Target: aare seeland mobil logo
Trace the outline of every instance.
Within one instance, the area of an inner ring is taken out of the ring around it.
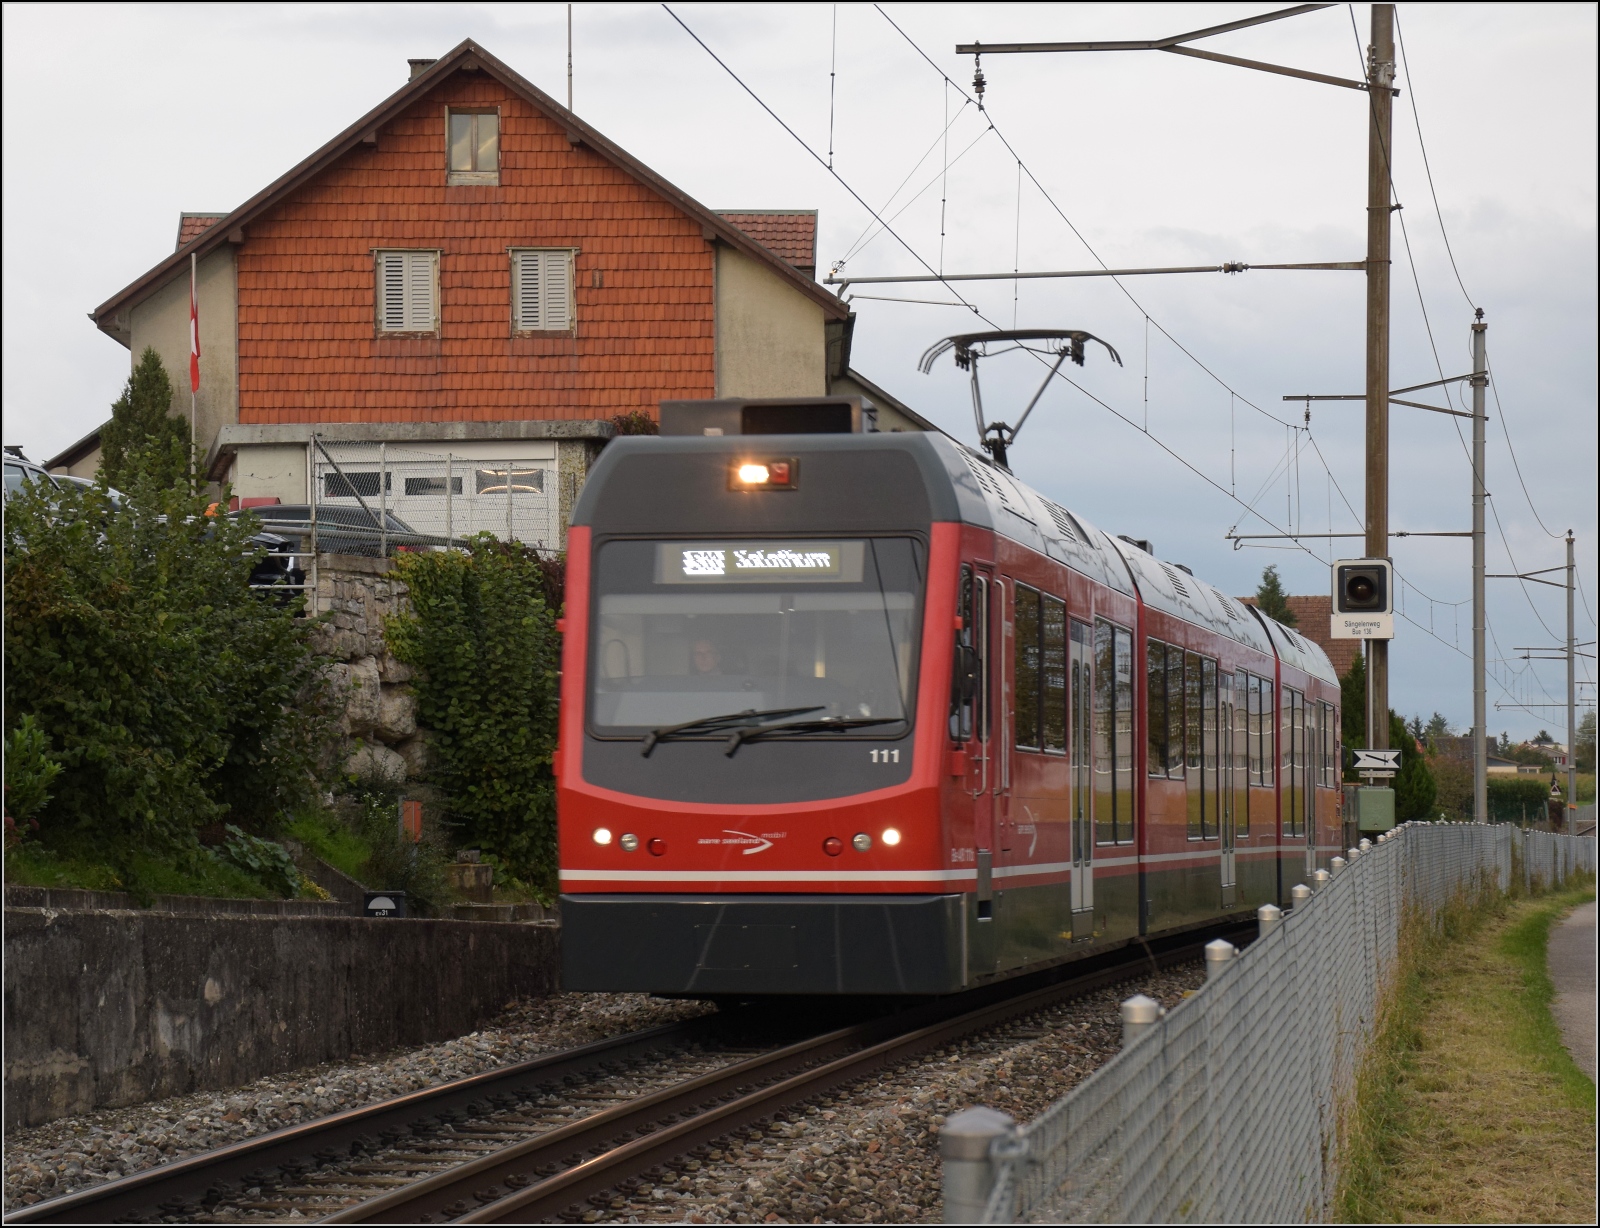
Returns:
[[[697,844],[703,846],[742,846],[741,851],[743,855],[754,855],[770,849],[775,841],[787,838],[787,832],[774,832],[757,835],[731,829],[724,829],[721,836],[702,837],[697,840]]]

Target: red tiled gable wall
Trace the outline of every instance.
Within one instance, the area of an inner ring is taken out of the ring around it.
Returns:
[[[721,216],[781,259],[807,272],[815,271],[816,228],[817,217],[814,211],[774,211],[752,212],[719,211]]]
[[[653,411],[660,399],[714,396],[713,251],[695,221],[590,149],[569,144],[563,130],[485,74],[457,73],[380,131],[377,151],[357,148],[251,225],[238,255],[240,421],[244,423],[608,418],[637,408]],[[576,336],[511,336],[509,247],[576,247]],[[375,334],[374,247],[440,248],[440,337],[404,338]],[[501,107],[500,186],[444,186],[444,108],[452,105]]]

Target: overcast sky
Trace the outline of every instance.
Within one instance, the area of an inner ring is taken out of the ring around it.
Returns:
[[[985,57],[987,119],[969,101],[973,67],[956,42],[1157,38],[1268,11],[1272,5],[904,5],[866,6],[674,6],[685,23],[838,173],[834,178],[658,6],[574,6],[575,110],[684,190],[713,208],[819,208],[821,262],[859,275],[1057,269],[1361,259],[1364,254],[1366,98],[1358,92],[1159,53]],[[4,10],[4,439],[42,460],[100,424],[128,374],[128,351],[95,330],[85,314],[171,251],[180,210],[231,210],[404,83],[407,56],[437,56],[470,36],[559,99],[565,92],[566,5],[58,6],[8,3]],[[1395,112],[1396,186],[1432,344],[1400,226],[1395,226],[1393,387],[1465,372],[1472,305],[1485,308],[1497,397],[1490,400],[1490,571],[1561,564],[1561,532],[1576,530],[1588,609],[1596,607],[1596,7],[1579,5],[1401,5],[1406,53]],[[1359,393],[1363,385],[1363,279],[1359,272],[1255,272],[1217,275],[963,284],[961,294],[996,326],[1087,328],[1121,352],[1119,368],[1099,349],[1044,395],[1012,458],[1017,475],[1109,531],[1137,536],[1233,593],[1252,593],[1264,564],[1276,563],[1293,593],[1327,592],[1329,557],[1360,554],[1360,541],[1232,550],[1226,532],[1351,531],[1363,501],[1361,406],[1314,403],[1309,432],[1289,393]],[[1466,540],[1410,538],[1393,543],[1405,615],[1392,651],[1394,707],[1470,724],[1470,546]],[[858,298],[853,365],[961,438],[975,438],[966,383],[947,358],[924,377],[915,361],[941,335],[990,327],[969,308]],[[1470,528],[1470,472],[1455,420],[1396,406],[1392,434],[1392,528],[1447,531]],[[1564,702],[1564,668],[1521,662],[1515,649],[1565,635],[1560,591],[1490,580],[1491,704]],[[1369,7],[1356,4],[1221,36],[1201,46],[1344,77],[1359,76]],[[1041,373],[1025,355],[986,366],[984,392],[994,417],[1013,419]],[[1490,710],[1491,731],[1564,733],[1564,709]],[[955,301],[946,289],[924,285],[857,288],[860,295]],[[1419,147],[1418,122],[1460,281],[1452,270]],[[884,234],[852,192],[892,223]],[[1581,601],[1578,639],[1596,638]]]

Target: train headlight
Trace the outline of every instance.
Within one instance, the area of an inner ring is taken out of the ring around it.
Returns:
[[[881,837],[883,842],[886,846],[893,847],[899,844],[902,836],[896,828],[889,828],[884,830]]]
[[[621,848],[627,852],[631,852],[635,851],[639,848],[640,842],[638,836],[632,833],[625,833],[620,838],[619,843]]]
[[[855,850],[862,852],[868,851],[872,846],[873,841],[871,836],[865,833],[857,833],[852,839],[852,845]]]
[[[610,844],[612,840],[612,832],[607,828],[602,827],[596,829],[593,833],[593,839],[596,844],[604,846]]]
[[[767,458],[736,461],[729,465],[728,476],[729,488],[735,490],[797,490],[798,474],[798,458],[786,458]]]

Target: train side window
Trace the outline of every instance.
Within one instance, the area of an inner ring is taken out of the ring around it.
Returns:
[[[1170,778],[1183,779],[1185,774],[1185,654],[1182,649],[1169,645],[1166,658],[1167,670],[1166,696],[1167,700],[1167,774]]]
[[[1166,645],[1154,640],[1147,640],[1147,773],[1151,776],[1166,776],[1168,766]]]
[[[1303,805],[1297,793],[1297,787],[1303,780],[1303,711],[1300,705],[1301,695],[1289,688],[1282,688],[1280,699],[1280,753],[1284,799],[1283,810],[1285,835],[1295,836],[1302,834]]]
[[[1321,703],[1322,715],[1323,770],[1321,784],[1325,788],[1335,788],[1337,784],[1337,715],[1331,703]]]
[[[1013,670],[1015,705],[1015,745],[1018,750],[1038,750],[1040,746],[1040,592],[1017,583],[1014,598]]]
[[[1066,725],[1066,619],[1065,602],[1047,595],[1042,598],[1041,619],[1042,656],[1041,663],[1041,723],[1042,747],[1046,752],[1065,753],[1067,732]]]
[[[1263,678],[1260,682],[1261,717],[1259,727],[1260,742],[1261,784],[1268,787],[1274,786],[1276,779],[1274,752],[1274,687],[1271,680]]]
[[[1233,709],[1233,738],[1231,750],[1233,757],[1235,802],[1234,806],[1235,838],[1249,838],[1249,798],[1248,787],[1251,782],[1252,750],[1250,715],[1252,702],[1251,695],[1252,677],[1241,670],[1235,677]]]
[[[1094,809],[1097,844],[1112,844],[1116,842],[1116,786],[1118,782],[1116,769],[1117,731],[1116,693],[1113,686],[1115,647],[1114,627],[1103,619],[1096,619],[1093,635],[1093,749]]]
[[[1115,681],[1113,695],[1113,732],[1115,842],[1121,844],[1133,843],[1135,837],[1134,761],[1135,715],[1134,654],[1132,632],[1119,628],[1114,628]]]
[[[978,651],[974,642],[975,619],[973,605],[974,585],[972,567],[963,566],[960,573],[957,612],[962,624],[957,634],[954,653],[951,704],[949,723],[951,740],[966,743],[973,735],[974,707],[980,685]]]

